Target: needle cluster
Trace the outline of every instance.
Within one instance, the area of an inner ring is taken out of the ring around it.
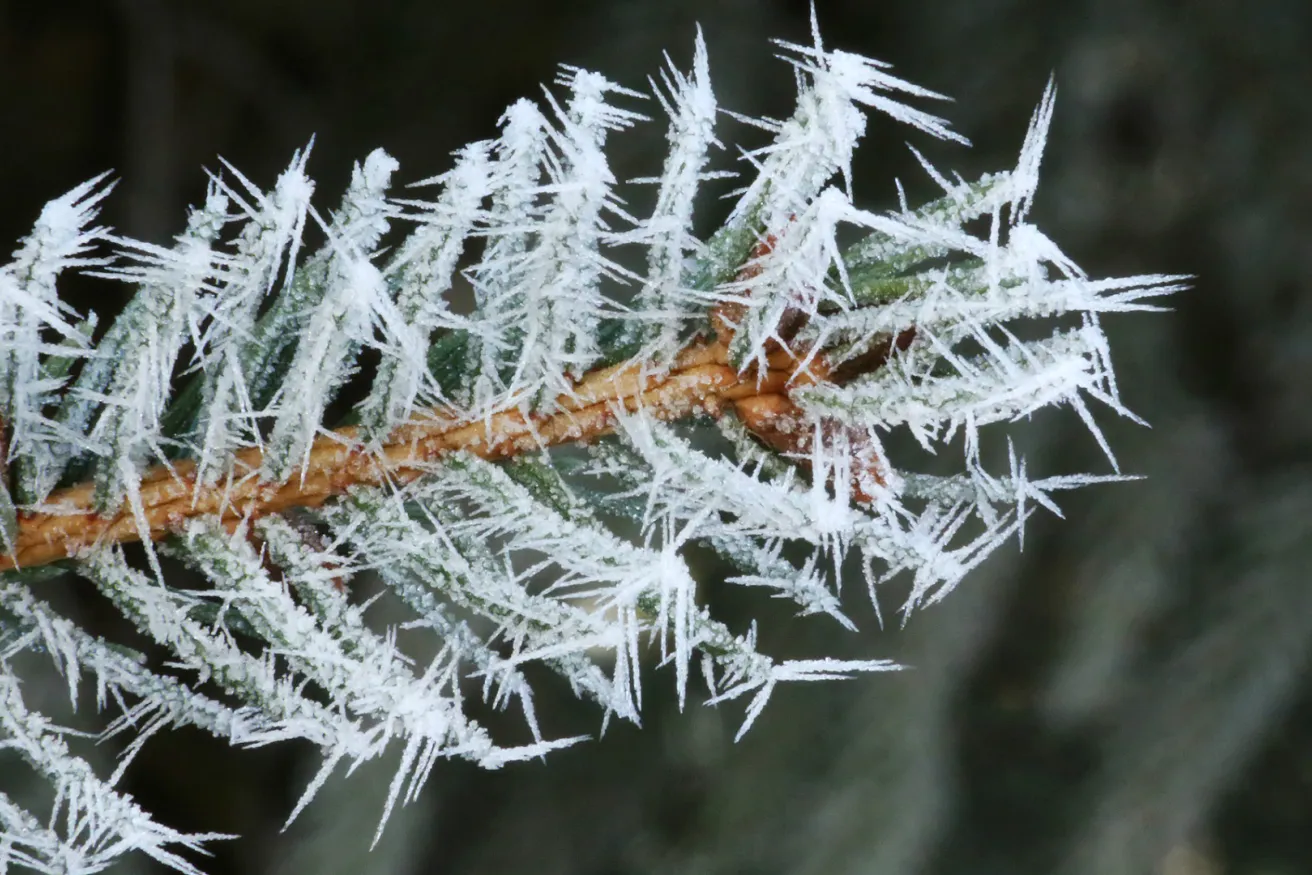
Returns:
[[[304,149],[267,191],[225,163],[172,247],[126,239],[94,223],[111,185],[97,177],[49,203],[0,276],[0,409],[6,442],[0,499],[0,869],[90,873],[135,850],[186,873],[208,835],[183,835],[159,824],[114,785],[147,738],[169,727],[195,725],[237,746],[305,738],[324,756],[293,818],[340,763],[352,766],[398,746],[403,753],[381,820],[418,791],[438,760],[457,756],[494,769],[580,740],[554,737],[535,715],[533,686],[555,676],[609,720],[639,721],[646,663],[651,655],[673,675],[680,703],[699,685],[710,703],[744,700],[746,732],[779,684],[896,669],[888,660],[776,659],[758,648],[755,626],[733,629],[705,607],[711,587],[751,586],[854,631],[843,579],[861,579],[872,603],[890,577],[910,580],[902,613],[942,598],[1058,491],[1120,476],[1033,477],[1013,450],[1002,470],[987,470],[981,437],[1047,406],[1070,406],[1116,465],[1088,407],[1093,400],[1123,415],[1100,314],[1154,308],[1146,300],[1179,288],[1178,276],[1091,279],[1028,219],[1055,95],[1044,91],[1013,169],[966,182],[921,163],[943,192],[929,204],[873,213],[852,202],[851,161],[872,111],[938,138],[965,141],[940,119],[905,102],[940,99],[868,58],[825,47],[817,30],[810,45],[777,44],[797,76],[797,109],[785,120],[741,118],[718,108],[700,34],[687,72],[669,62],[645,96],[589,71],[567,67],[538,102],[520,101],[505,111],[497,139],[463,147],[427,197],[395,195],[396,161],[379,149],[363,160],[336,210],[319,211]],[[91,677],[111,734],[130,737],[117,773],[99,777],[23,695],[18,666],[32,652],[51,659],[75,701],[80,678]],[[152,658],[90,635],[42,599],[42,579],[71,571],[106,597],[166,658]],[[664,116],[668,150],[656,186],[651,215],[631,215],[606,153],[611,140],[652,119]],[[694,235],[694,212],[719,150],[725,116],[769,131],[771,142],[730,162],[742,185],[724,225],[706,240]],[[134,285],[137,293],[105,330],[60,300],[56,278],[72,269]],[[435,640],[435,655],[417,660],[350,595],[360,574],[374,574],[413,614],[405,628]],[[899,432],[939,456],[961,453],[957,473],[931,476],[885,450]],[[5,792],[21,761],[56,791],[40,815]],[[494,738],[477,716],[482,706],[520,710],[528,729],[520,744]],[[343,422],[326,418],[368,355],[367,392]],[[725,580],[700,579],[689,556],[712,550],[737,570]],[[163,556],[190,567],[205,585],[166,574]],[[473,311],[451,305],[459,286],[473,290]]]

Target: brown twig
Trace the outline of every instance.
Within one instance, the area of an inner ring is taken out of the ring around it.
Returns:
[[[624,363],[587,374],[568,396],[557,398],[555,414],[526,415],[511,410],[477,422],[453,421],[435,410],[433,419],[400,427],[380,449],[366,449],[355,427],[340,428],[315,440],[304,466],[282,484],[259,479],[262,457],[256,448],[236,453],[229,478],[216,485],[197,485],[194,461],[181,461],[147,470],[139,486],[144,529],[153,541],[179,529],[189,518],[212,514],[229,523],[293,507],[314,507],[358,484],[406,483],[420,477],[430,464],[447,454],[463,449],[488,459],[504,458],[567,442],[584,441],[609,433],[616,424],[617,410],[634,411],[640,408],[664,420],[678,419],[695,412],[718,413],[725,403],[762,395],[776,395],[789,387],[825,378],[824,362],[813,362],[805,373],[796,372],[797,359],[783,350],[771,355],[767,372],[738,374],[728,363],[725,342],[691,344],[666,374],[645,374],[636,363]],[[15,552],[0,556],[0,570],[37,566],[68,557],[95,544],[140,541],[142,529],[126,505],[110,516],[94,511],[94,487],[88,483],[55,492],[47,501],[52,511],[20,513]]]
[[[488,459],[505,458],[564,443],[589,440],[613,431],[620,411],[633,412],[640,408],[662,420],[678,419],[699,411],[719,415],[728,404],[759,440],[805,467],[813,438],[801,410],[787,394],[794,388],[821,381],[841,383],[881,367],[895,349],[905,349],[915,335],[912,328],[873,346],[864,355],[832,369],[823,355],[813,356],[789,346],[803,320],[800,311],[789,309],[766,347],[766,369],[739,372],[729,364],[728,348],[748,306],[742,298],[719,303],[710,313],[715,341],[696,340],[681,352],[668,372],[651,373],[638,362],[626,362],[586,374],[569,394],[557,397],[552,414],[525,414],[513,409],[473,423],[433,410],[431,419],[398,428],[381,448],[366,447],[355,427],[341,428],[316,439],[302,467],[281,484],[260,479],[262,453],[256,448],[235,453],[230,476],[219,484],[198,484],[192,460],[149,469],[140,483],[140,521],[126,505],[110,516],[95,513],[93,484],[84,484],[56,492],[47,501],[50,511],[20,513],[14,553],[0,556],[0,570],[37,566],[62,559],[97,544],[155,540],[177,530],[191,517],[214,515],[231,527],[241,521],[296,507],[314,507],[356,485],[390,483],[400,485],[419,478],[439,458],[462,449]],[[871,501],[870,487],[884,485],[884,463],[865,436],[848,428],[853,494],[860,501]],[[760,272],[759,262],[778,242],[769,234],[755,246],[737,279],[749,280]],[[822,420],[826,436],[843,426]]]

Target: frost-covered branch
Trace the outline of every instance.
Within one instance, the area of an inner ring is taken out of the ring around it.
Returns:
[[[639,722],[650,667],[668,667],[682,706],[701,690],[708,704],[744,700],[741,735],[785,682],[845,678],[899,667],[884,659],[775,658],[758,647],[755,623],[731,624],[710,612],[714,587],[741,586],[853,632],[879,618],[881,586],[899,575],[911,582],[901,616],[944,597],[1041,510],[1057,513],[1056,492],[1123,477],[1096,420],[1101,407],[1134,419],[1120,399],[1102,317],[1156,307],[1152,299],[1181,288],[1180,276],[1092,279],[1029,219],[1056,91],[1044,90],[1013,169],[967,181],[920,162],[943,194],[928,204],[877,211],[854,202],[851,159],[874,114],[945,140],[965,140],[914,103],[940,96],[892,76],[884,63],[824,46],[814,22],[810,45],[778,44],[798,83],[796,109],[784,120],[742,118],[719,108],[700,32],[686,72],[669,58],[648,96],[572,66],[540,98],[511,105],[494,140],[466,145],[417,198],[392,194],[399,163],[379,149],[364,157],[335,211],[316,208],[307,145],[267,191],[225,163],[171,247],[123,238],[93,223],[109,187],[98,177],[50,203],[0,276],[0,756],[18,755],[57,791],[54,813],[42,819],[5,793],[10,769],[0,770],[0,867],[93,872],[135,848],[183,872],[205,839],[157,824],[114,786],[148,738],[173,726],[194,725],[235,746],[303,739],[320,749],[323,764],[290,814],[300,814],[335,768],[402,752],[379,822],[417,794],[439,760],[456,756],[493,769],[581,740],[557,736],[535,708],[535,683],[556,680],[610,718]],[[19,694],[18,657],[46,654],[76,700],[81,676],[92,677],[107,732],[128,738],[118,770],[103,780]],[[1044,407],[1071,407],[1106,454],[1113,473],[1034,477],[1004,431]],[[167,657],[152,660],[85,632],[42,601],[42,580],[62,569],[85,579]],[[95,342],[96,315],[77,313],[58,296],[58,275],[76,269],[138,289]],[[651,116],[664,117],[667,156],[648,178],[618,180],[609,154]],[[743,182],[725,223],[705,240],[693,234],[704,181],[728,174]],[[375,575],[412,615],[383,627],[347,591],[364,574]],[[961,452],[958,473],[930,475],[894,448],[901,433],[943,459]],[[483,714],[515,705],[526,735],[504,742]],[[690,550],[710,548],[736,569],[720,581],[696,572]],[[370,383],[349,415],[330,421],[343,386],[357,377]],[[651,214],[634,216],[625,199],[630,184],[657,186]],[[733,120],[770,137],[748,149],[729,146]],[[402,646],[402,630],[436,639],[422,660]],[[203,578],[184,587],[161,557],[177,558]],[[1005,471],[986,467],[991,441],[1006,450]],[[858,572],[872,608],[846,595]],[[474,308],[453,306],[452,293],[467,282]],[[306,228],[322,230],[323,245],[307,248]]]

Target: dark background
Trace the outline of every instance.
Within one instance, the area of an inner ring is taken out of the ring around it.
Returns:
[[[1307,669],[1312,633],[1312,245],[1312,3],[1284,0],[1241,2],[928,0],[817,0],[826,42],[893,62],[897,74],[957,98],[937,109],[976,144],[973,150],[933,143],[877,116],[854,169],[860,204],[893,207],[895,174],[916,199],[933,193],[901,143],[909,138],[941,166],[970,175],[1011,166],[1047,76],[1055,72],[1060,94],[1035,215],[1046,232],[1093,275],[1183,272],[1197,277],[1168,313],[1108,319],[1124,399],[1153,429],[1100,417],[1125,469],[1148,479],[1082,491],[1063,502],[1067,520],[1037,519],[1022,552],[1005,548],[943,604],[883,632],[851,587],[860,637],[774,610],[775,642],[799,653],[897,657],[914,671],[780,692],[747,738],[732,745],[740,708],[675,710],[664,673],[652,677],[643,730],[622,726],[589,744],[496,774],[443,763],[421,800],[397,815],[374,854],[366,853],[390,774],[387,763],[331,785],[295,825],[278,830],[316,762],[299,749],[235,752],[188,732],[155,740],[128,776],[128,788],[171,826],[243,833],[203,866],[213,873],[421,872],[598,875],[605,873],[1117,873],[1277,875],[1312,871],[1312,690]],[[103,216],[123,232],[162,242],[178,231],[220,154],[266,187],[313,133],[319,208],[334,206],[354,161],[381,145],[401,161],[401,182],[445,171],[452,148],[493,134],[502,107],[552,79],[557,61],[590,66],[639,89],[667,50],[686,69],[696,21],[703,25],[720,105],[750,114],[788,115],[793,83],[765,39],[807,40],[807,5],[783,0],[548,2],[163,1],[0,3],[0,240],[17,240],[46,200],[109,167],[122,179]],[[1075,416],[1041,417],[1023,437],[1036,475],[1104,467]],[[656,172],[663,125],[616,140],[620,176]],[[596,732],[597,715],[542,690],[549,732]],[[112,313],[120,288],[73,284],[84,301]],[[725,142],[760,143],[752,131],[725,118],[718,131]]]

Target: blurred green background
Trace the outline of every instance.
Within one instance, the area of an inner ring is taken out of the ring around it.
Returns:
[[[816,0],[826,42],[895,63],[895,73],[957,98],[936,108],[976,144],[971,150],[936,143],[877,117],[854,169],[860,205],[894,207],[896,175],[916,200],[933,193],[902,141],[968,177],[1013,165],[1031,111],[1052,72],[1060,92],[1035,215],[1048,234],[1094,276],[1171,271],[1198,277],[1167,314],[1108,318],[1124,399],[1153,429],[1100,417],[1125,469],[1148,479],[1074,493],[1063,504],[1068,519],[1036,518],[1023,551],[1003,549],[943,604],[881,632],[857,585],[848,589],[860,636],[766,605],[771,643],[781,652],[899,658],[914,671],[780,691],[744,741],[732,744],[741,708],[676,710],[664,672],[650,680],[644,729],[616,725],[597,741],[495,774],[442,763],[419,801],[394,817],[377,851],[366,853],[390,774],[386,763],[330,785],[303,817],[283,832],[281,823],[316,764],[311,750],[236,751],[189,732],[155,739],[127,776],[127,788],[170,826],[242,833],[202,866],[212,873],[665,873],[1194,875],[1312,873],[1312,585],[1312,5],[1304,0],[1051,0]],[[0,241],[21,237],[45,201],[108,167],[122,179],[103,216],[123,232],[162,242],[178,231],[220,154],[266,187],[313,133],[320,209],[334,205],[354,162],[381,145],[401,161],[403,182],[443,172],[451,149],[493,134],[502,107],[552,79],[556,62],[589,66],[640,89],[666,49],[686,69],[696,22],[705,30],[720,105],[749,114],[783,116],[791,110],[792,78],[766,39],[808,39],[808,6],[792,0],[608,0],[604,2],[385,0],[14,2],[0,3]],[[1074,415],[1041,416],[1021,435],[1035,476],[1106,466]],[[660,122],[614,140],[621,177],[656,172],[664,133]],[[597,733],[598,715],[545,684],[539,694],[549,734]],[[112,313],[112,285],[73,284],[82,304]],[[718,131],[725,142],[760,143],[752,130],[725,118]],[[726,207],[708,202],[707,227]]]

